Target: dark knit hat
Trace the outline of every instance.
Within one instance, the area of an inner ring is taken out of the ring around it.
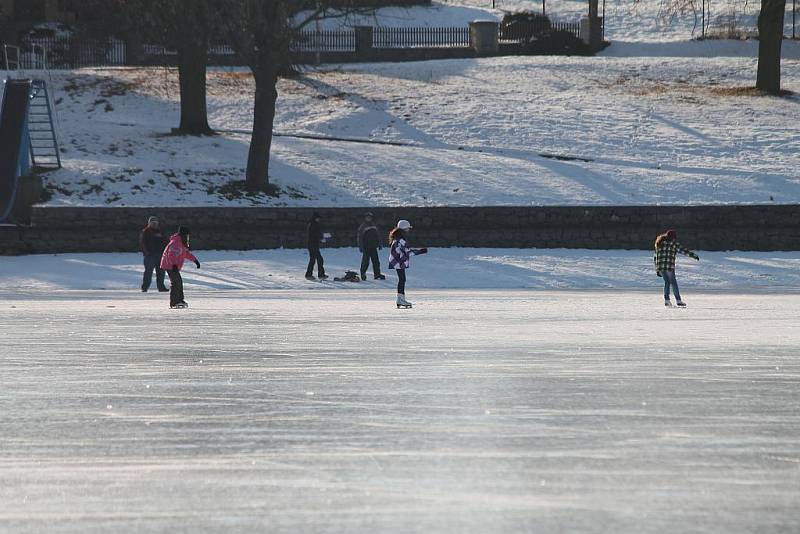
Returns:
[[[179,226],[178,233],[180,236],[185,237],[189,235],[190,234],[190,230],[188,227],[184,226]]]

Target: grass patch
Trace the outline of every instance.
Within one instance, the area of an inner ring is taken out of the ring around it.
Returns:
[[[254,200],[260,197],[265,196],[276,198],[280,197],[282,191],[280,187],[271,183],[260,189],[254,190],[249,188],[246,180],[232,180],[218,187],[210,187],[206,190],[211,193],[219,195],[229,200],[236,200],[246,198]]]

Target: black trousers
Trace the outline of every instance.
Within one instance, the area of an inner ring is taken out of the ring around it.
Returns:
[[[144,290],[149,289],[152,281],[153,270],[156,269],[156,280],[158,289],[164,288],[165,272],[159,265],[161,258],[160,256],[154,256],[148,255],[144,257],[144,268],[143,279],[141,287]]]
[[[375,277],[380,276],[381,272],[380,262],[377,248],[364,248],[362,254],[362,259],[360,272],[363,278],[366,274],[370,260],[372,261],[373,273]]]
[[[184,301],[183,283],[180,271],[176,268],[172,268],[168,273],[171,285],[170,288],[170,306],[174,306]]]
[[[397,269],[398,280],[397,291],[398,294],[405,294],[406,274],[404,269]]]
[[[311,276],[313,273],[314,266],[316,263],[317,267],[318,276],[325,275],[324,266],[324,262],[323,258],[321,254],[320,248],[308,248],[309,256],[309,261],[308,266],[306,272],[306,276]]]

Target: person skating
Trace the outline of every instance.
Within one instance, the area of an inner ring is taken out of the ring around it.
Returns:
[[[411,224],[406,220],[399,220],[397,225],[389,234],[390,247],[389,262],[389,269],[395,269],[398,275],[397,298],[396,303],[398,308],[411,308],[412,304],[405,297],[406,270],[410,268],[410,264],[411,256],[425,254],[427,253],[427,248],[417,249],[412,249],[409,247],[406,239],[412,228]]]
[[[139,242],[140,248],[143,254],[144,270],[141,288],[141,292],[147,292],[152,282],[153,269],[156,269],[156,282],[159,293],[169,291],[164,285],[165,277],[165,272],[160,266],[160,262],[166,243],[158,219],[154,216],[150,216],[147,224],[140,233]]]
[[[189,242],[190,230],[186,227],[180,225],[178,233],[172,235],[168,244],[163,253],[160,266],[168,273],[171,282],[170,293],[170,308],[184,308],[189,306],[184,299],[183,284],[180,272],[186,259],[193,261],[198,269],[200,268],[200,261],[189,251]]]
[[[676,304],[680,307],[685,307],[686,305],[681,298],[678,285],[675,274],[676,256],[678,252],[699,261],[698,255],[692,251],[681,246],[677,241],[677,233],[673,230],[670,230],[658,236],[655,241],[655,250],[654,259],[656,274],[664,279],[664,296],[665,306],[671,306],[670,295],[670,287],[672,287],[676,300]]]
[[[306,279],[314,280],[313,272],[315,263],[317,267],[318,278],[323,280],[328,278],[324,270],[324,260],[321,254],[321,244],[324,238],[320,222],[321,216],[316,212],[314,212],[309,222],[307,230],[308,236],[307,241],[307,245],[309,256],[309,261],[305,275]]]
[[[379,280],[385,280],[385,276],[381,274],[381,269],[378,251],[382,248],[380,242],[379,231],[374,221],[374,217],[372,213],[368,212],[358,229],[357,240],[359,250],[362,254],[362,259],[360,271],[361,279],[365,281],[367,278],[366,273],[371,259],[372,264],[374,279]]]

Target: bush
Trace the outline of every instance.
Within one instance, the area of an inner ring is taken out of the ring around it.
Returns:
[[[505,40],[527,40],[545,35],[551,32],[552,28],[550,19],[546,16],[537,12],[527,11],[506,14],[501,22],[501,34]]]
[[[591,51],[588,45],[583,41],[570,32],[562,31],[553,31],[544,35],[537,39],[534,39],[523,45],[523,53],[533,55],[568,55],[587,56],[591,55]]]

